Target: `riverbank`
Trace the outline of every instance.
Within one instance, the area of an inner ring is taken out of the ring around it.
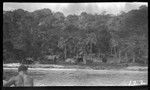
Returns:
[[[128,66],[114,65],[107,64],[95,65],[62,65],[48,64],[34,64],[32,65],[28,65],[29,68],[34,69],[43,69],[41,70],[52,69],[50,70],[55,69],[61,69],[59,70],[64,69],[73,69],[71,70],[76,69],[81,69],[96,70],[124,70],[139,71],[147,71],[148,69],[148,67],[146,66]],[[17,68],[21,65],[18,63],[12,63],[8,64],[3,64],[3,68]]]

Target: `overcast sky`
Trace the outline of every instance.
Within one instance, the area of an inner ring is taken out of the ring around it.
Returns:
[[[148,3],[144,2],[134,2],[130,3],[132,2],[124,3],[123,2],[121,3],[117,2],[113,3],[107,3],[109,2],[102,3],[98,2],[100,3],[3,3],[3,10],[8,11],[8,10],[23,9],[31,12],[39,9],[48,8],[52,10],[54,12],[55,12],[59,11],[64,13],[64,15],[73,14],[79,14],[84,11],[85,12],[95,14],[95,13],[99,14],[104,11],[105,11],[110,14],[114,14],[116,15],[120,13],[120,11],[125,11],[125,12],[129,11],[133,9],[138,9],[141,5],[145,5],[148,6]]]

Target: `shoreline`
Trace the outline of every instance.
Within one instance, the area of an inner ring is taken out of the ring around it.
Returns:
[[[28,65],[29,70],[73,70],[71,71],[75,70],[73,71],[78,70],[86,70],[91,71],[89,70],[96,71],[141,71],[139,72],[144,71],[148,71],[148,66],[131,66],[119,68],[110,68],[104,67],[103,69],[103,66],[99,68],[96,69],[89,66],[85,66],[71,65],[65,65],[67,66],[63,65],[59,65],[51,64],[53,65],[45,64],[38,64],[36,65]],[[21,64],[13,63],[11,64],[3,64],[3,69],[17,69],[20,65]]]
[[[92,72],[96,71],[94,72],[101,71],[99,72],[103,71],[105,74],[105,72],[108,73],[106,72],[120,73],[148,73],[148,70],[143,71],[133,70],[128,70],[124,69],[116,70],[113,69],[109,70],[101,70],[87,69],[74,69],[76,68],[72,69],[68,69],[64,68],[65,69],[55,68],[29,68],[29,70],[34,71],[52,71],[50,70],[59,71],[64,71],[62,70],[67,71],[94,71]],[[17,68],[3,68],[3,70],[17,70]]]

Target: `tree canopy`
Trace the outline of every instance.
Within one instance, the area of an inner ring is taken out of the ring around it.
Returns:
[[[81,54],[82,53],[83,55],[96,54],[97,55],[104,54],[108,56],[113,55],[120,58],[120,62],[127,57],[127,61],[133,60],[131,62],[137,62],[140,60],[146,62],[146,59],[144,59],[148,54],[148,7],[142,6],[137,10],[132,10],[128,12],[115,16],[107,14],[90,14],[83,12],[79,15],[69,15],[65,17],[62,12],[53,12],[49,9],[45,9],[37,10],[33,12],[29,12],[22,9],[11,11],[3,11],[3,56],[6,61],[9,58],[13,58],[19,60],[23,58],[31,57],[35,60],[45,55],[61,55],[65,58],[72,58]]]

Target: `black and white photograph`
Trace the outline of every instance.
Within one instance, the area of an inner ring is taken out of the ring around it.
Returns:
[[[3,82],[3,87],[27,87],[60,86],[148,86],[148,2],[86,2],[70,3],[68,2],[64,3],[44,2],[46,3],[34,2],[3,2]]]

